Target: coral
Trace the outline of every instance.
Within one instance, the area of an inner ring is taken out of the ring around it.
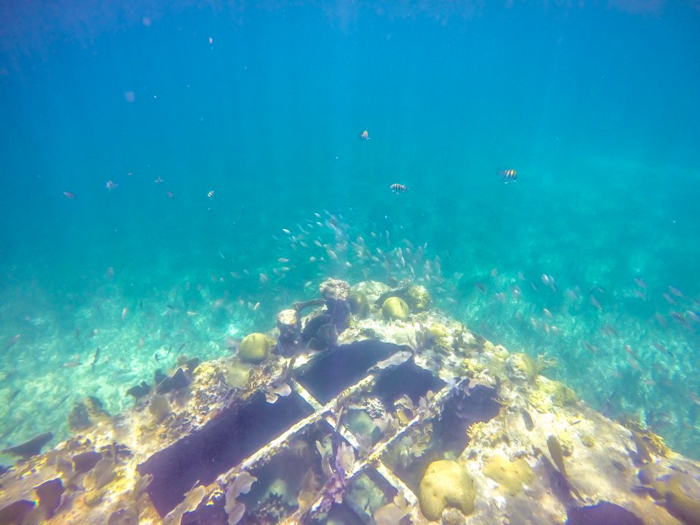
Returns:
[[[107,492],[105,491],[94,490],[86,493],[83,499],[84,504],[89,507],[93,507],[99,505]]]
[[[644,446],[651,452],[657,456],[663,457],[667,457],[670,451],[661,437],[654,433],[637,422],[626,420],[622,424],[634,433],[632,434],[641,440]]]
[[[409,514],[411,509],[402,494],[398,493],[392,502],[385,505],[379,508],[374,512],[373,517],[377,525],[394,525],[400,522],[403,518],[405,516]]]
[[[537,369],[535,361],[528,355],[524,353],[513,353],[506,360],[506,369],[511,380],[515,382],[525,382],[529,383],[533,381],[537,374]]]
[[[440,323],[433,323],[429,328],[429,332],[432,337],[436,339],[445,338],[447,337],[449,333],[447,328],[444,324]]]
[[[171,413],[172,409],[170,403],[166,397],[162,395],[155,395],[151,400],[149,407],[149,412],[154,416],[155,420],[159,422],[163,420],[167,415]]]
[[[432,302],[431,296],[427,289],[424,286],[413,284],[406,289],[405,294],[406,301],[412,310],[418,312],[429,309]]]
[[[247,367],[250,366],[242,363],[236,363],[234,362],[226,369],[225,376],[226,383],[231,387],[236,388],[243,388],[247,381],[248,381],[250,369]]]
[[[574,404],[577,400],[575,393],[568,387],[562,383],[544,378],[541,375],[536,382],[537,388],[528,394],[528,402],[541,413],[545,413],[556,407],[563,407]]]
[[[406,302],[402,298],[392,296],[385,300],[382,306],[382,312],[385,317],[392,320],[398,319],[401,320],[406,320],[409,315],[409,308]]]
[[[429,465],[420,483],[419,498],[421,510],[428,520],[439,520],[445,508],[457,508],[465,515],[469,515],[474,509],[474,503],[476,491],[474,480],[462,465],[455,461],[447,460],[438,460]]]
[[[250,521],[259,525],[273,525],[281,522],[293,507],[286,503],[282,496],[273,492],[266,500],[262,502],[258,508],[248,517]]]
[[[594,447],[596,443],[595,438],[592,434],[585,433],[580,436],[580,439],[583,445],[590,448]]]
[[[369,314],[370,308],[369,300],[365,294],[357,291],[353,291],[348,298],[348,302],[350,306],[351,313],[361,318],[365,317]]]
[[[484,474],[499,483],[506,492],[511,495],[515,495],[521,490],[523,486],[531,483],[534,478],[534,473],[528,462],[521,458],[511,462],[505,457],[501,455],[496,455],[484,466]]]
[[[78,432],[86,429],[92,426],[92,422],[89,416],[89,412],[87,406],[82,402],[77,402],[73,407],[69,414],[68,423],[69,427],[72,432]]]
[[[243,339],[239,351],[239,356],[242,361],[247,362],[258,363],[264,361],[268,356],[272,347],[275,345],[275,341],[264,334],[260,333],[251,333]]]
[[[475,377],[481,373],[486,369],[485,365],[481,363],[474,359],[467,358],[462,361],[461,366],[462,375],[469,377]]]
[[[104,408],[102,401],[98,398],[94,396],[87,396],[84,401],[87,408],[90,419],[94,422],[103,421],[109,420],[110,415]]]

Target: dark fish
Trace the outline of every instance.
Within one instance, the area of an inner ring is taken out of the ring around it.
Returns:
[[[390,186],[390,188],[394,193],[399,194],[404,193],[408,188],[404,185],[399,183],[395,183]]]
[[[664,328],[668,326],[668,324],[662,315],[658,313],[655,313],[654,316],[658,323]]]
[[[670,351],[665,348],[665,346],[659,343],[654,343],[653,346],[658,350],[664,354],[666,355],[670,355],[673,357],[675,357]]]
[[[27,459],[41,453],[41,448],[53,438],[53,434],[51,432],[47,432],[38,435],[23,443],[0,451],[2,453],[22,457],[20,458]]]
[[[584,347],[594,354],[597,354],[598,350],[594,345],[592,345],[586,341],[583,342]]]
[[[672,314],[671,315],[674,319],[683,324],[687,324],[687,321],[685,317],[682,313],[674,311],[670,313]]]
[[[74,368],[80,366],[81,363],[78,355],[74,359],[63,364],[64,369],[65,368]]]
[[[561,445],[557,438],[553,435],[550,435],[547,440],[547,446],[553,461],[557,468],[565,477],[567,476],[564,463],[563,457],[563,453]]]
[[[99,358],[100,352],[100,348],[98,347],[96,347],[94,355],[90,365],[92,370],[94,371],[95,366]]]
[[[672,286],[668,286],[669,290],[674,296],[681,298],[684,298],[684,294],[678,289]]]
[[[517,180],[518,175],[516,170],[512,169],[507,169],[498,172],[499,176],[506,184],[509,182]]]
[[[15,345],[19,340],[21,338],[21,334],[16,334],[16,335],[12,337],[6,345],[5,348],[8,349]]]
[[[526,409],[522,408],[521,409],[521,414],[525,425],[528,431],[532,431],[535,427],[535,425],[531,415],[530,414]]]

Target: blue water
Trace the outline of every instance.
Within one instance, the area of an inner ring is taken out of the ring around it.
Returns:
[[[612,416],[643,422],[683,453],[697,457],[700,378],[698,367],[700,225],[697,201],[700,190],[700,9],[696,2],[611,2],[605,5],[563,6],[536,2],[415,4],[331,3],[240,5],[148,2],[32,4],[11,0],[0,5],[0,397],[0,448],[50,428],[63,439],[69,407],[84,395],[97,395],[113,413],[133,404],[123,391],[173,363],[180,352],[208,359],[226,354],[225,337],[274,327],[274,314],[296,300],[314,297],[319,282],[331,275],[352,281],[414,278],[427,285],[441,309],[510,350],[557,358],[558,365],[545,373],[571,385],[583,399]],[[519,180],[505,185],[497,173],[516,168]],[[409,190],[394,196],[388,186],[402,182]],[[542,282],[542,274],[554,277],[557,291]],[[89,366],[98,346],[99,362]]]

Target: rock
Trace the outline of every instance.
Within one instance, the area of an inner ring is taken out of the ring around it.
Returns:
[[[426,518],[435,521],[440,519],[444,510],[450,508],[456,508],[465,515],[471,514],[474,509],[474,503],[476,490],[474,481],[464,467],[456,461],[446,460],[438,460],[429,465],[420,483],[419,500],[421,510]]]
[[[286,309],[277,314],[277,326],[280,332],[280,338],[283,339],[292,341],[298,339],[300,328],[300,320],[298,311],[294,309]]]
[[[252,333],[245,337],[242,342],[239,351],[239,356],[242,361],[247,362],[258,363],[264,361],[268,356],[271,349],[275,344],[275,341],[264,334],[260,333]]]
[[[345,281],[331,278],[325,281],[321,284],[319,289],[321,294],[326,301],[343,302],[347,301],[350,293],[350,285]]]
[[[506,368],[510,379],[515,382],[532,382],[535,378],[537,374],[536,364],[530,356],[524,353],[513,353],[506,360]]]
[[[505,457],[501,455],[496,455],[484,466],[484,474],[501,485],[502,489],[511,495],[517,494],[522,489],[523,485],[528,485],[534,480],[534,472],[527,462],[521,458],[511,462]]]
[[[389,297],[384,302],[382,306],[382,312],[385,318],[394,320],[398,319],[405,320],[409,317],[409,308],[406,302],[402,299],[398,297]]]
[[[412,311],[418,312],[428,310],[432,302],[431,296],[427,289],[422,285],[411,284],[405,291],[406,301],[409,305]]]

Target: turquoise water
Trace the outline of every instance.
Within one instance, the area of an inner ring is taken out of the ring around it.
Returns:
[[[545,373],[572,386],[583,399],[612,417],[640,420],[682,452],[698,458],[700,386],[698,367],[700,225],[697,201],[700,194],[700,12],[696,2],[624,2],[578,7],[516,2],[425,6],[363,3],[247,5],[133,2],[88,7],[47,2],[41,6],[11,0],[0,7],[0,208],[0,449],[48,429],[65,439],[69,408],[86,394],[99,397],[111,413],[133,405],[124,390],[174,364],[180,353],[208,359],[227,354],[226,337],[273,329],[276,312],[297,300],[313,297],[325,277],[390,281],[411,278],[427,285],[440,308],[509,350],[556,358],[558,364]],[[503,169],[517,169],[518,181],[507,184],[497,176]],[[408,191],[394,195],[393,183],[406,184]]]

